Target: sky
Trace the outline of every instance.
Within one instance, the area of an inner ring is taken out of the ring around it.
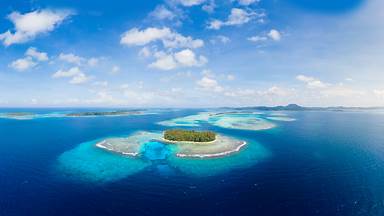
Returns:
[[[384,106],[384,26],[382,9],[384,5],[382,0],[186,0],[109,1],[99,0],[28,0],[0,1],[0,107],[202,107],[280,105],[295,103],[306,106]]]

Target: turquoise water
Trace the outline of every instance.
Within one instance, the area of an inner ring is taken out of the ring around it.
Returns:
[[[151,141],[146,143],[142,146],[141,153],[141,154],[144,158],[152,161],[157,160],[164,160],[168,158],[171,154],[172,151],[170,146],[160,142],[155,141]]]
[[[62,173],[66,177],[76,181],[76,179],[83,181],[106,183],[120,180],[141,171],[151,165],[155,164],[159,161],[171,168],[196,177],[205,177],[220,174],[241,168],[249,167],[254,165],[271,155],[269,151],[259,143],[252,141],[248,141],[247,145],[238,152],[218,158],[192,158],[194,159],[176,157],[177,146],[173,144],[167,144],[156,141],[151,141],[151,137],[157,137],[158,133],[152,133],[143,132],[139,133],[134,133],[130,136],[125,137],[139,137],[142,142],[139,155],[135,157],[113,152],[95,147],[96,143],[100,142],[102,139],[83,143],[71,150],[64,152],[58,159],[57,172]],[[137,135],[142,133],[146,136]]]
[[[150,162],[143,160],[138,160],[131,157],[124,156],[106,151],[95,147],[95,144],[99,141],[92,141],[83,143],[73,149],[63,153],[63,154],[58,157],[57,165],[55,168],[58,173],[64,177],[77,181],[77,180],[89,182],[101,182],[99,183],[116,181],[141,171],[145,168],[150,165]]]

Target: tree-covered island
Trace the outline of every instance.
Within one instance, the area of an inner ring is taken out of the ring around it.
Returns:
[[[177,129],[173,129],[171,130],[166,130],[164,133],[164,139],[166,140],[175,141],[179,141],[198,142],[210,142],[215,140],[216,138],[216,133],[215,133],[211,131],[201,131],[187,130]]]

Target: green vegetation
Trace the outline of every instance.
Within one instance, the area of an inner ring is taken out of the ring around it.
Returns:
[[[138,115],[142,113],[143,112],[137,111],[127,111],[121,110],[123,111],[92,111],[88,112],[70,113],[65,116],[79,117],[77,116],[108,116],[125,115]]]
[[[7,113],[6,116],[13,117],[20,117],[24,116],[33,115],[33,113],[21,112],[15,112],[13,113]]]
[[[186,130],[178,129],[174,129],[172,130],[168,130],[164,132],[164,139],[174,141],[181,141],[200,142],[208,142],[213,141],[216,139],[216,135],[214,132],[210,131],[202,131]]]

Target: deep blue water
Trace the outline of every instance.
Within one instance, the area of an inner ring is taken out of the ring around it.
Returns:
[[[296,216],[321,215],[384,215],[384,114],[363,112],[293,112],[289,114],[298,120],[293,122],[279,122],[277,128],[264,131],[246,131],[212,128],[220,132],[249,140],[255,140],[270,151],[270,156],[264,160],[249,167],[233,170],[213,176],[198,177],[174,170],[165,165],[151,166],[143,171],[118,181],[101,184],[89,183],[66,179],[54,168],[58,158],[62,153],[74,148],[81,143],[107,136],[126,134],[139,130],[159,130],[166,128],[153,123],[171,118],[195,113],[198,110],[180,110],[182,111],[165,112],[159,115],[120,117],[75,118],[42,118],[27,120],[0,119],[0,215],[12,216],[17,215],[74,215],[263,215],[292,215]],[[52,110],[35,110],[43,113]]]

